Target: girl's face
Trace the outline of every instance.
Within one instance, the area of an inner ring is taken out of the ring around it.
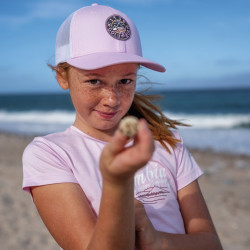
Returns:
[[[72,101],[76,110],[76,119],[74,125],[84,132],[98,139],[108,141],[109,139],[114,133],[118,126],[121,119],[128,111],[132,103],[136,86],[136,83],[138,64],[132,63],[128,63],[124,64],[120,64],[94,70],[83,70],[72,67],[69,69],[67,81],[67,88],[69,88]]]

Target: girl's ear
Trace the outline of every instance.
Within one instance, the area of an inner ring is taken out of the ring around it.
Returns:
[[[56,78],[61,88],[65,90],[69,88],[68,77],[68,75],[67,77],[68,73],[65,69],[59,68],[58,68],[56,72]]]

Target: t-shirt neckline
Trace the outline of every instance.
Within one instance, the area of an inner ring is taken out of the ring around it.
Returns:
[[[101,143],[106,145],[107,144],[109,143],[105,141],[103,141],[101,140],[91,136],[82,131],[73,125],[69,127],[71,128],[69,129],[73,130],[78,133],[85,137],[89,138],[90,139]]]
[[[105,145],[109,143],[105,141],[103,141],[101,140],[91,136],[82,131],[73,125],[72,125],[68,128],[78,133],[87,138],[95,141]],[[130,141],[125,145],[128,146],[132,145],[133,141],[132,139],[131,141]]]

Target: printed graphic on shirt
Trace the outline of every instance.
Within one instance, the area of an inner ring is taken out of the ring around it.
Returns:
[[[106,21],[106,29],[109,34],[114,38],[120,40],[125,41],[129,39],[131,35],[131,30],[129,26],[129,25],[125,19],[118,15],[111,15]]]
[[[144,204],[155,204],[160,201],[165,199],[167,195],[169,192],[167,187],[152,186],[142,191],[136,193],[136,198],[142,202]]]
[[[137,172],[134,178],[135,188],[135,198],[142,202],[144,204],[157,204],[160,206],[161,202],[166,200],[170,193],[170,187],[166,168],[156,162],[149,162],[146,166],[146,167],[142,169]]]

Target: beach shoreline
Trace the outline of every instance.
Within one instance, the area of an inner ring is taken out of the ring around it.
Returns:
[[[199,180],[200,185],[223,246],[227,250],[245,250],[250,249],[250,237],[249,233],[250,223],[250,202],[249,198],[250,186],[250,156],[214,152],[210,150],[205,150],[189,149],[191,153],[204,172],[204,174]],[[0,235],[1,249],[5,250],[18,249],[33,249],[44,249],[53,250],[59,248],[47,231],[41,220],[29,195],[24,192],[21,188],[22,182],[22,163],[21,161],[23,150],[34,137],[0,132]]]

